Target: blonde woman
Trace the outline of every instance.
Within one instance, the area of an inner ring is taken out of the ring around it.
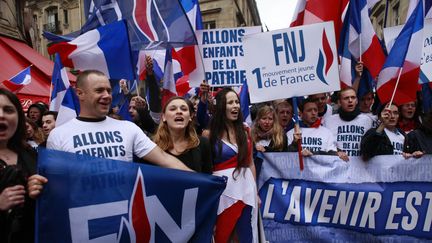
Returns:
[[[287,139],[282,128],[277,120],[276,112],[271,106],[265,105],[258,110],[256,118],[252,128],[252,139],[255,145],[255,149],[260,152],[286,152],[288,148]]]

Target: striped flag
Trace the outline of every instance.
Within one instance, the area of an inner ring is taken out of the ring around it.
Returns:
[[[30,69],[31,67],[30,66],[26,68],[18,73],[14,76],[7,80],[4,80],[1,85],[5,87],[12,92],[17,92],[23,88],[25,86],[31,83],[31,74]]]
[[[62,62],[65,66],[80,70],[96,69],[104,73],[110,79],[120,79],[135,80],[134,71],[129,43],[125,21],[119,21],[114,23],[100,27],[94,30],[89,31],[83,34],[71,41],[67,42],[62,42],[54,44],[47,49],[50,54],[59,53]]]
[[[353,57],[363,62],[373,77],[376,77],[379,73],[385,61],[385,55],[378,38],[376,35],[369,17],[369,13],[366,0],[351,0],[349,8],[350,13],[349,23],[350,21],[349,34],[349,40],[348,47]]]
[[[416,100],[416,92],[418,89],[418,83],[420,71],[421,49],[423,37],[422,32],[424,22],[423,19],[423,6],[422,1],[419,1],[416,7],[396,39],[394,44],[379,75],[377,87],[378,95],[382,103],[389,102],[395,89],[396,91],[394,99],[394,103],[401,104]],[[400,75],[399,83],[396,88],[396,82]]]
[[[65,68],[61,62],[59,55],[56,54],[53,72],[52,77],[52,89],[50,107],[50,111],[57,111],[58,115],[56,121],[56,126],[59,126],[74,118],[78,116],[80,108],[78,99],[73,89],[70,85],[69,78],[68,80],[67,72]]]

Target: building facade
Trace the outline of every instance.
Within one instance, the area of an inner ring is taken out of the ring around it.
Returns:
[[[261,26],[261,22],[257,7],[255,0],[199,0],[202,15],[203,23],[205,29],[218,28],[229,28],[245,26]]]
[[[0,2],[0,35],[24,41],[26,40],[26,31],[24,25],[24,18],[25,20],[24,10],[23,5],[24,7],[25,1],[23,0],[4,0]]]
[[[370,15],[371,21],[379,38],[383,38],[383,27],[390,27],[404,24],[406,21],[408,8],[409,6],[410,0],[380,0],[373,8]],[[386,7],[387,9],[387,18],[386,15]]]
[[[83,0],[32,0],[30,1],[26,1],[25,7],[31,16],[32,20],[31,22],[30,35],[33,48],[43,55],[49,57],[46,49],[48,42],[42,35],[44,30],[45,31],[60,35],[63,35],[80,30],[83,23],[82,8]]]

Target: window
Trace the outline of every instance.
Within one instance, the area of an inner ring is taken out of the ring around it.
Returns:
[[[55,8],[51,8],[47,9],[47,23],[52,25],[56,25],[55,24],[58,20],[58,15],[57,8],[53,7]]]
[[[399,6],[399,5],[400,4],[397,4],[392,7],[392,25],[395,26],[400,24]]]
[[[215,29],[216,27],[216,21],[206,21],[208,22],[203,22],[203,28],[206,29]]]
[[[63,10],[64,20],[64,24],[67,25],[68,23],[68,10],[64,9],[66,10]]]
[[[46,9],[46,13],[47,19],[46,17],[47,22],[48,23],[44,24],[44,30],[50,32],[59,34],[60,32],[58,17],[58,12],[57,7],[50,7]]]

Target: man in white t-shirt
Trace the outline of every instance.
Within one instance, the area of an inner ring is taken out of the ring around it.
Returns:
[[[132,161],[133,155],[160,166],[170,168],[186,170],[191,171],[183,163],[176,158],[166,153],[158,147],[144,134],[142,130],[133,123],[126,121],[120,121],[107,117],[112,101],[111,87],[108,79],[102,72],[94,70],[88,70],[81,73],[77,78],[76,91],[80,104],[80,113],[78,117],[52,130],[48,138],[47,144],[47,148],[80,154],[86,154],[91,156],[128,161]],[[47,182],[46,178],[39,175],[34,175],[29,178],[28,182],[29,194],[33,197],[37,197],[43,188],[43,184]]]
[[[361,114],[357,105],[358,102],[355,90],[351,87],[340,90],[338,102],[340,106],[339,113],[332,116],[327,119],[324,124],[332,133],[336,138],[339,157],[345,161],[349,161],[349,156],[360,156],[360,144],[362,137],[372,126],[372,121],[368,116]]]
[[[329,154],[336,155],[337,151],[336,146],[336,142],[330,130],[325,127],[321,126],[318,115],[318,107],[315,101],[309,98],[307,98],[300,104],[299,108],[300,112],[300,116],[302,120],[300,123],[301,138],[302,148],[308,151],[303,151],[303,155],[324,154]],[[291,129],[291,130],[287,132],[287,141],[290,146],[297,146],[296,140],[298,140],[294,138],[295,129]]]

